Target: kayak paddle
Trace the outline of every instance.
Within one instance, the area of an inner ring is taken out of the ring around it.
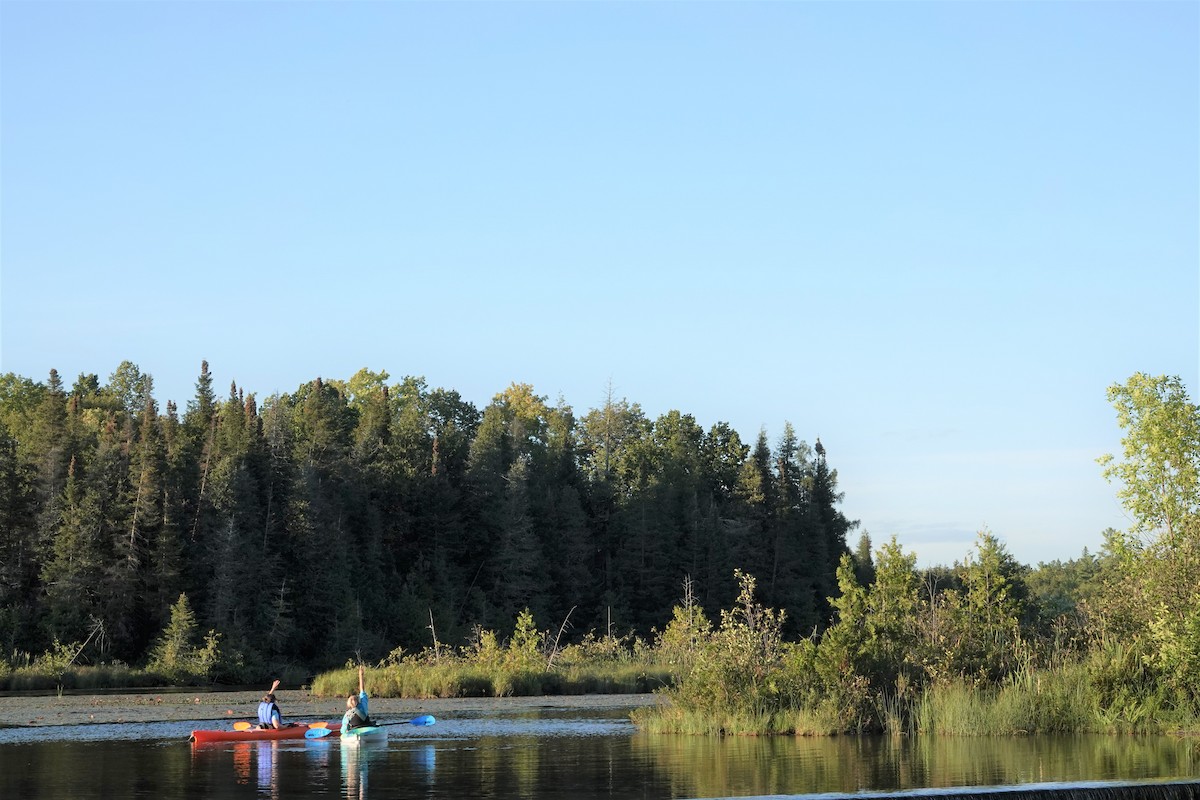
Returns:
[[[376,723],[373,727],[381,727],[389,725],[406,725],[427,726],[435,724],[436,720],[432,715],[422,715],[411,720],[400,722],[390,722]],[[328,728],[322,728],[310,727],[305,733],[305,739],[312,739],[323,738],[332,734],[335,730]]]
[[[234,723],[233,727],[235,731],[244,731],[249,730],[255,727],[255,725],[249,722],[243,721],[239,721]],[[313,721],[315,722],[301,723],[296,723],[296,725],[306,725],[310,728],[323,728],[327,727],[329,723],[326,721]]]

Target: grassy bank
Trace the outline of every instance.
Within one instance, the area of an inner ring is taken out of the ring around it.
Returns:
[[[62,690],[83,691],[122,688],[148,688],[166,685],[172,682],[157,673],[118,664],[110,665],[73,667],[65,670],[52,670],[34,666],[13,668],[6,665],[0,668],[0,691],[49,691]]]
[[[455,660],[444,663],[427,663],[409,662],[368,668],[366,680],[370,694],[378,697],[424,699],[434,698],[647,693],[668,685],[672,677],[668,672],[647,664],[599,664],[544,668],[523,668],[487,667]],[[343,696],[357,688],[357,667],[348,667],[323,673],[314,678],[310,691],[318,697]]]
[[[1150,639],[1097,637],[1082,648],[1023,638],[1014,612],[984,631],[957,595],[941,602],[937,617],[920,605],[908,558],[880,558],[879,577],[869,591],[858,585],[847,559],[839,571],[841,597],[833,601],[840,618],[821,635],[791,643],[782,639],[782,615],[754,601],[754,580],[745,575],[739,603],[714,627],[695,614],[678,613],[660,641],[691,643],[678,682],[663,693],[666,703],[639,711],[634,721],[648,732],[729,735],[765,734],[828,735],[848,733],[929,734],[964,736],[1070,733],[1155,733],[1200,731],[1200,703],[1192,689],[1194,677],[1166,670]],[[975,594],[972,602],[987,610],[1003,605],[1003,595]]]
[[[381,697],[425,699],[432,698],[641,693],[662,689],[673,684],[675,671],[642,643],[624,638],[586,636],[582,642],[561,647],[548,633],[538,631],[528,610],[519,615],[512,636],[502,644],[494,631],[477,629],[471,643],[461,648],[436,647],[409,655],[398,649],[369,671],[368,682],[370,694]],[[357,688],[357,666],[349,663],[345,668],[320,674],[313,681],[312,692],[318,696],[346,695]]]
[[[901,701],[894,694],[860,695],[858,706],[847,706],[845,694],[830,693],[824,699],[808,704],[766,702],[748,706],[694,706],[685,690],[666,690],[663,703],[636,711],[632,718],[646,732],[706,735],[832,735],[868,732],[896,735],[933,734],[954,736],[1025,735],[1063,733],[1160,734],[1200,734],[1200,720],[1159,693],[1106,697],[1105,688],[1086,663],[1080,663],[1053,670],[1025,670],[998,687],[977,687],[960,680],[929,686]]]

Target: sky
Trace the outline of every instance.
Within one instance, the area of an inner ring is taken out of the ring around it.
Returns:
[[[584,414],[613,393],[655,417],[677,408],[705,427],[726,421],[751,445],[762,430],[774,446],[787,422],[811,445],[819,436],[845,496],[840,509],[879,545],[893,536],[925,566],[964,560],[985,528],[1027,565],[1099,551],[1105,530],[1131,524],[1094,459],[1120,450],[1121,433],[1105,390],[1139,372],[1180,376],[1195,403],[1200,394],[1200,10],[1195,2],[59,2],[0,1],[0,370],[43,381],[53,367],[70,383],[82,372],[106,379],[126,359],[154,378],[158,402],[186,407],[205,359],[221,396],[232,382],[263,399],[321,377],[346,379],[363,367],[457,391],[481,409],[513,382]]]

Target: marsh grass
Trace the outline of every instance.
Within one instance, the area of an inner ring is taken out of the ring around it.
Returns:
[[[419,699],[437,698],[646,693],[670,684],[673,679],[669,671],[654,664],[597,662],[593,664],[574,663],[547,668],[511,667],[502,664],[482,665],[459,659],[443,659],[437,663],[410,660],[368,669],[367,682],[371,696]],[[313,694],[320,697],[344,695],[357,690],[357,667],[348,667],[323,673],[314,678],[311,688]]]
[[[771,731],[777,726],[768,711],[752,709],[729,709],[723,712],[713,713],[681,708],[671,703],[654,707],[634,710],[630,717],[640,729],[653,733],[677,733],[699,735],[757,735]]]
[[[85,691],[116,688],[132,688],[161,686],[168,682],[159,674],[145,670],[131,668],[122,664],[96,666],[75,666],[64,670],[52,669],[37,665],[10,667],[0,673],[0,688],[7,691],[43,691],[62,690]]]
[[[1103,705],[1101,692],[1086,664],[1073,664],[1050,670],[1022,670],[998,687],[980,688],[960,682],[935,685],[923,692],[914,709],[914,727],[918,732],[968,736],[1100,732],[1148,733],[1160,731],[1170,723],[1171,715],[1151,696],[1123,698],[1121,704],[1122,712]]]
[[[798,707],[766,704],[743,708],[710,704],[696,708],[688,692],[665,692],[663,704],[638,710],[632,718],[641,729],[656,733],[739,735],[758,734],[817,735],[876,732],[894,735],[933,734],[948,736],[1015,736],[1061,733],[1187,733],[1197,731],[1198,721],[1184,710],[1170,705],[1159,692],[1139,692],[1135,685],[1113,693],[1111,686],[1098,682],[1094,664],[1080,662],[1049,669],[1021,669],[996,686],[978,685],[962,679],[927,685],[917,692],[873,694],[867,704],[847,702],[834,691]],[[853,709],[870,707],[868,716],[858,716]]]

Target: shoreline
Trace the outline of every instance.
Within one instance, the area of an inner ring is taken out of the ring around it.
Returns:
[[[0,728],[33,728],[51,726],[126,723],[201,721],[231,724],[237,721],[255,719],[263,691],[199,692],[163,688],[159,691],[112,694],[14,695],[0,696]],[[370,698],[372,715],[386,716],[451,715],[467,712],[492,712],[503,709],[542,708],[637,708],[656,704],[657,698],[650,694],[628,695],[591,695],[416,699]],[[283,690],[274,692],[285,721],[318,720],[339,721],[346,707],[341,697],[316,697],[305,689]]]

